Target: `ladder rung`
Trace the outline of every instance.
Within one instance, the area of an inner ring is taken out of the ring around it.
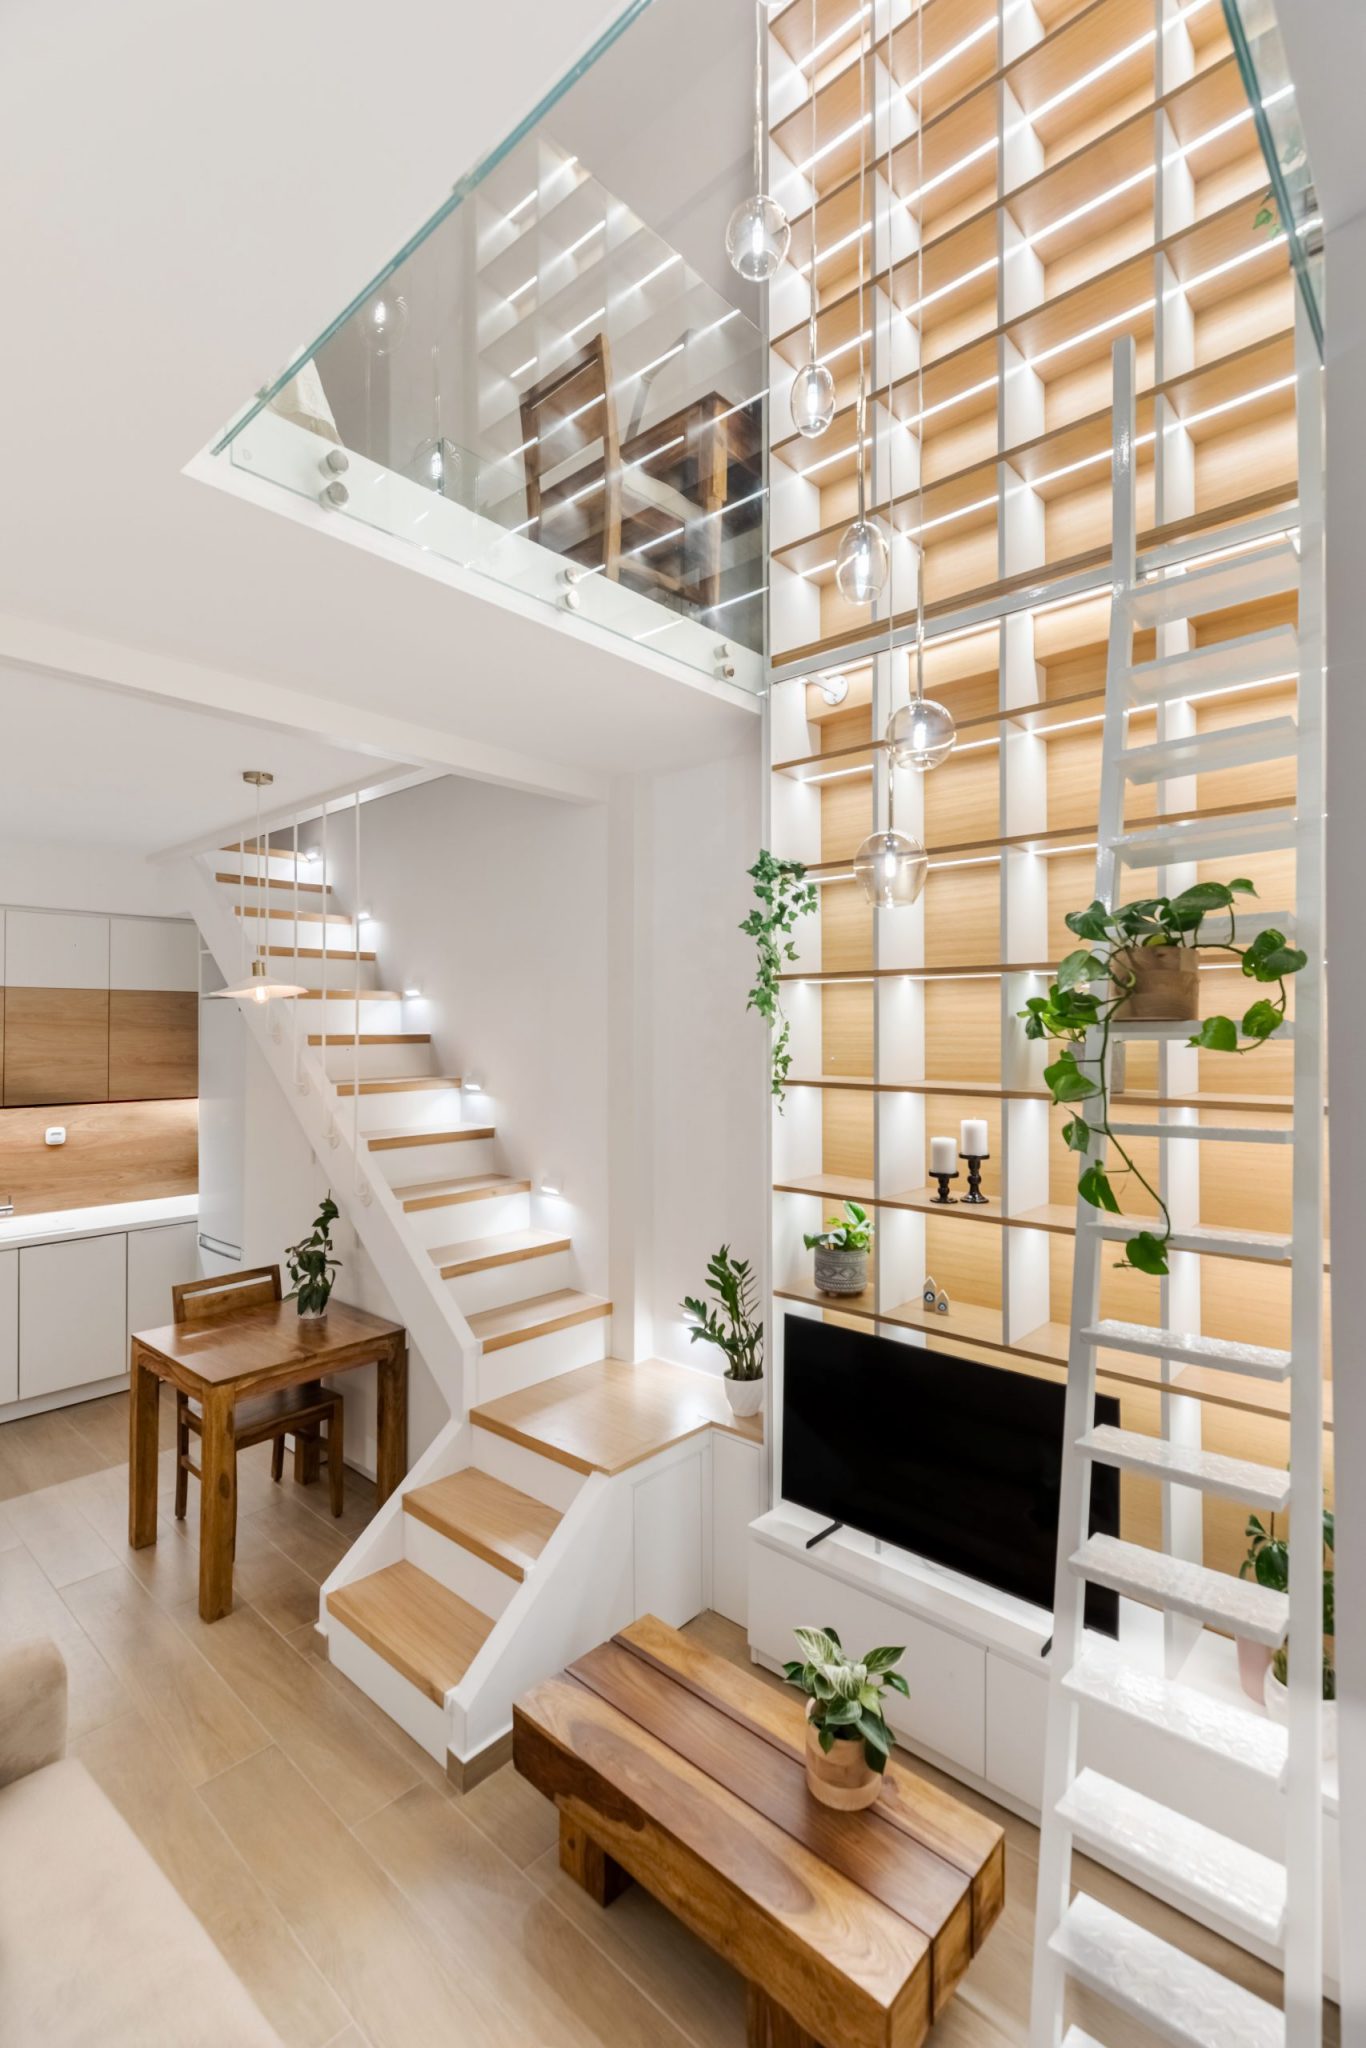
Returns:
[[[1129,703],[1150,705],[1297,675],[1299,664],[1297,633],[1293,627],[1285,624],[1254,634],[1220,641],[1135,665],[1127,673]]]
[[[1082,1330],[1084,1340],[1101,1347],[1239,1372],[1252,1377],[1280,1381],[1288,1377],[1292,1365],[1289,1351],[1244,1344],[1191,1332],[1142,1325],[1120,1320],[1102,1320]]]
[[[1117,859],[1127,867],[1143,868],[1284,850],[1295,847],[1298,827],[1296,811],[1288,807],[1262,812],[1244,813],[1222,818],[1194,819],[1160,828],[1121,834],[1110,845]]]
[[[1170,1250],[1196,1252],[1206,1255],[1248,1259],[1271,1264],[1289,1264],[1293,1243],[1288,1236],[1270,1233],[1233,1231],[1213,1225],[1173,1231],[1167,1242]],[[1153,1219],[1114,1216],[1103,1213],[1089,1218],[1089,1227],[1107,1239],[1123,1243],[1141,1232],[1153,1230]]]
[[[1287,1885],[1284,1865],[1127,1786],[1088,1768],[1080,1773],[1057,1806],[1058,1815],[1082,1842],[1141,1884],[1155,1883],[1272,1946],[1279,1944],[1285,1917]]]
[[[1086,1657],[1062,1679],[1063,1689],[1083,1704],[1096,1706],[1169,1736],[1201,1752],[1235,1764],[1269,1784],[1279,1786],[1288,1754],[1288,1730],[1266,1717],[1191,1686],[1093,1654]]]
[[[1239,1127],[1164,1122],[1138,1123],[1112,1122],[1109,1127],[1112,1136],[1224,1143],[1291,1144],[1294,1138],[1293,1128]]]
[[[1150,2029],[1175,2048],[1286,2048],[1285,2015],[1243,1987],[1081,1892],[1073,1899],[1049,1945],[1071,1976]]]
[[[1105,1535],[1092,1535],[1068,1562],[1078,1576],[1159,1609],[1190,1616],[1215,1629],[1226,1629],[1274,1649],[1282,1645],[1288,1628],[1288,1595],[1187,1560]]]
[[[1287,1471],[1110,1425],[1097,1425],[1078,1440],[1077,1448],[1086,1457],[1125,1470],[1186,1485],[1202,1492],[1274,1511],[1284,1510],[1290,1498],[1290,1480]]]
[[[1297,751],[1298,727],[1294,717],[1282,716],[1245,725],[1187,736],[1127,750],[1122,757],[1125,777],[1132,782],[1144,783],[1196,773],[1209,773],[1293,756]]]
[[[1129,595],[1130,615],[1135,626],[1146,626],[1193,617],[1207,611],[1250,603],[1299,588],[1299,556],[1292,543],[1284,539],[1267,547],[1230,556],[1205,567],[1141,583]]]

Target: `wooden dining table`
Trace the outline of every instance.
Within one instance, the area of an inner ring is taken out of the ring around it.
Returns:
[[[288,1299],[198,1322],[178,1323],[134,1334],[131,1339],[129,1543],[135,1549],[154,1545],[158,1533],[159,1384],[164,1379],[199,1403],[202,1414],[199,1613],[208,1622],[231,1611],[237,1485],[232,1416],[236,1402],[373,1364],[378,1368],[377,1495],[381,1504],[397,1487],[407,1470],[407,1346],[404,1328],[360,1308],[332,1300],[325,1319],[304,1321]],[[316,1477],[315,1442],[296,1451],[296,1478]]]

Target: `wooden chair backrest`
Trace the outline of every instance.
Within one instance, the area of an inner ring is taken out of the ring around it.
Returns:
[[[178,1284],[172,1287],[173,1321],[178,1324],[210,1320],[282,1300],[282,1284],[279,1264],[240,1271],[240,1273]]]
[[[621,540],[621,462],[609,343],[601,332],[521,395],[520,404],[528,520],[539,524],[542,512],[542,477],[584,448],[601,445],[604,483],[603,566],[609,580],[618,580]],[[541,540],[541,534],[533,528],[531,538]]]

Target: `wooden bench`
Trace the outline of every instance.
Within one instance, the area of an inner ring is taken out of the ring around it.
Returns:
[[[514,1709],[514,1765],[560,1809],[560,1864],[604,1907],[636,1880],[746,1979],[749,2048],[916,2048],[944,2007],[1004,1905],[1004,1842],[1001,1828],[893,1759],[876,1804],[863,1813],[840,1814],[813,1800],[804,1781],[804,1703],[648,1616],[532,1690]]]

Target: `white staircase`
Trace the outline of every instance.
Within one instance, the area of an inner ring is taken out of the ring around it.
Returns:
[[[1135,549],[1135,354],[1132,339],[1115,345],[1114,568],[1095,895],[1109,905],[1134,892],[1127,869],[1158,870],[1151,887],[1172,893],[1195,879],[1194,861],[1231,861],[1276,848],[1296,853],[1294,933],[1310,962],[1295,982],[1293,1228],[1289,1237],[1200,1227],[1188,1168],[1199,1149],[1166,1140],[1275,1141],[1279,1133],[1198,1127],[1171,1113],[1141,1133],[1159,1141],[1174,1220],[1172,1275],[1162,1283],[1162,1328],[1100,1318],[1101,1267],[1108,1247],[1147,1225],[1078,1204],[1031,2022],[1031,2048],[1092,2048],[1093,2038],[1066,2024],[1066,1985],[1073,1980],[1179,2048],[1318,2048],[1322,2001],[1321,1554],[1317,1536],[1322,1484],[1322,853],[1321,448],[1317,360],[1300,337],[1301,539],[1229,554],[1208,567],[1139,582]],[[1144,1726],[1179,1747],[1282,1787],[1283,1853],[1273,1858],[1078,1762],[1083,1713]],[[1285,1959],[1284,2013],[1073,1887],[1073,1847],[1080,1847],[1159,1895]],[[1180,1400],[1172,1382],[1187,1364],[1289,1383],[1290,1472],[1203,1451],[1196,1403]],[[1146,831],[1124,830],[1125,783],[1167,781],[1292,754],[1297,760],[1297,804]],[[1197,1261],[1210,1255],[1290,1264],[1290,1352],[1201,1335]],[[1288,1596],[1209,1568],[1200,1560],[1200,1499],[1208,1493],[1264,1509],[1300,1505]],[[1289,1730],[1181,1682],[1179,1674],[1202,1626],[1289,1648]],[[1139,1670],[1083,1637],[1083,1594],[1088,1581],[1163,1611],[1167,1674]],[[1156,1551],[1090,1531],[1090,1475],[1098,1462],[1162,1483],[1164,1548]],[[1162,1361],[1161,1437],[1095,1424],[1096,1381],[1104,1350],[1139,1353]],[[1296,675],[1297,719],[1273,718],[1203,735],[1185,705],[1204,693]],[[1299,623],[1202,645],[1190,623],[1202,614],[1299,590]],[[1189,1070],[1188,1025],[1149,1026],[1129,1036],[1158,1037],[1163,1084]],[[1158,706],[1158,743],[1127,748],[1127,713],[1136,706]],[[1156,658],[1134,663],[1134,629],[1157,628]],[[1100,1058],[1098,1034],[1084,1056]]]

